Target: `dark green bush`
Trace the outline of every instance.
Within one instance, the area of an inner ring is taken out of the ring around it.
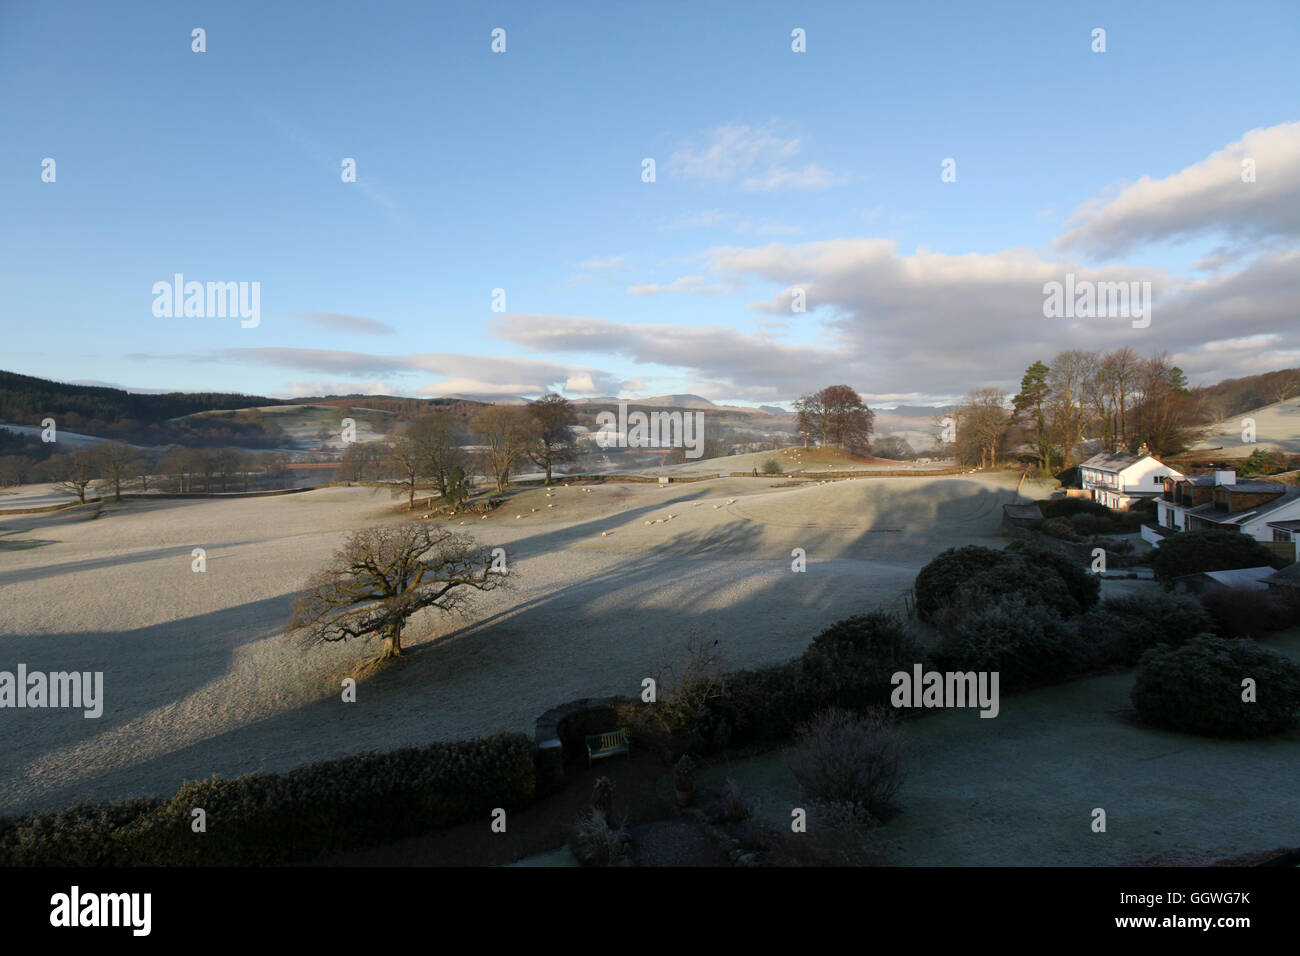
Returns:
[[[919,653],[915,638],[904,621],[896,615],[886,612],[876,611],[843,619],[829,626],[812,640],[809,650],[820,652],[847,648],[855,655],[891,662],[914,658]]]
[[[952,623],[952,627],[933,652],[932,665],[939,671],[983,671],[999,673],[1000,692],[1012,692],[1069,680],[1084,671],[1087,658],[1072,626],[1048,608],[1013,596],[967,614]]]
[[[917,613],[924,619],[931,620],[936,612],[949,601],[955,588],[977,573],[998,564],[1001,560],[1001,551],[978,546],[965,546],[946,550],[935,557],[919,572],[914,584],[914,590]]]
[[[1137,594],[1126,594],[1107,599],[1094,611],[1080,617],[1076,622],[1079,639],[1089,655],[1089,669],[1104,669],[1134,666],[1145,651],[1159,644],[1179,645],[1211,628],[1211,619],[1199,603],[1191,598],[1162,591],[1144,592]]]
[[[1295,724],[1300,712],[1300,665],[1249,640],[1230,640],[1202,634],[1179,647],[1161,646],[1143,655],[1131,697],[1141,719],[1158,727],[1207,736],[1254,737],[1278,732]],[[1256,681],[1256,701],[1242,701],[1244,678]]]
[[[778,665],[739,671],[728,676],[725,695],[709,702],[709,726],[696,728],[695,738],[720,737],[719,726],[726,727],[725,735],[731,744],[744,745],[789,738],[801,724],[820,711],[833,706],[862,711],[874,705],[888,705],[893,672],[911,669],[913,664],[923,661],[923,652],[905,622],[888,613],[876,612],[840,620],[818,635],[800,658]]]
[[[1059,577],[1071,596],[1081,609],[1085,610],[1097,604],[1101,589],[1100,580],[1079,562],[1063,554],[1026,541],[1016,541],[1007,546],[1003,554],[1017,555],[1036,568],[1049,568]]]
[[[977,573],[955,589],[947,607],[932,619],[945,633],[951,630],[952,622],[1006,598],[1015,598],[1025,603],[1044,606],[1060,617],[1070,617],[1078,614],[1081,608],[1060,576],[1056,575],[1050,566],[1039,566],[1027,560],[1005,559],[996,566]]]
[[[494,807],[514,808],[529,802],[534,792],[532,742],[522,734],[498,734],[483,738],[363,754],[307,765],[285,773],[257,773],[230,780],[217,779],[184,785],[170,801],[75,808],[62,814],[39,814],[0,826],[0,865],[73,865],[69,859],[84,859],[81,865],[259,865],[311,859],[327,854],[386,843],[423,832],[480,818],[486,821]],[[207,833],[193,833],[190,816],[196,807],[205,810]],[[74,849],[92,828],[97,834],[82,852]]]
[[[1075,542],[1081,540],[1081,536],[1072,525],[1069,519],[1061,517],[1044,520],[1039,527],[1040,531],[1050,537],[1060,540]]]
[[[1074,515],[1085,514],[1091,515],[1101,518],[1113,518],[1116,513],[1102,505],[1086,498],[1055,498],[1042,500],[1038,502],[1039,509],[1045,518],[1069,518]]]
[[[1019,597],[1026,603],[1046,605],[1062,616],[1072,616],[1096,603],[1100,584],[1088,571],[1066,556],[1028,542],[1014,542],[1002,551],[975,546],[968,546],[943,552],[925,566],[918,575],[914,587],[917,611],[926,620],[939,624],[953,616],[945,608],[962,615],[1004,597]]]
[[[1212,621],[1214,634],[1227,638],[1256,638],[1271,632],[1284,630],[1300,623],[1300,602],[1271,589],[1267,590],[1244,588],[1210,587],[1200,597],[1200,602]]]
[[[1281,567],[1284,562],[1261,543],[1244,533],[1213,530],[1183,532],[1166,537],[1153,554],[1151,564],[1159,580],[1169,582],[1180,576],[1202,572],[1266,566]]]

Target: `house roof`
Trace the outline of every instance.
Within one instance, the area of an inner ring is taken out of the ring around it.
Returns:
[[[1300,488],[1288,488],[1284,486],[1273,486],[1284,488],[1285,493],[1274,499],[1241,512],[1231,513],[1219,507],[1213,501],[1185,510],[1186,514],[1193,515],[1215,523],[1236,525],[1248,519],[1253,521],[1264,515],[1295,503],[1300,497]]]
[[[1274,482],[1252,479],[1238,480],[1235,484],[1224,485],[1220,486],[1233,490],[1255,493],[1260,492],[1271,492],[1285,494],[1289,486]]]
[[[1204,577],[1226,587],[1254,589],[1262,589],[1266,587],[1265,579],[1273,577],[1276,572],[1271,566],[1258,567],[1218,571],[1204,572]]]
[[[1119,472],[1137,463],[1143,459],[1151,456],[1132,453],[1102,453],[1093,456],[1080,464],[1080,466],[1108,472]]]
[[[1281,521],[1268,522],[1268,525],[1273,528],[1290,531],[1300,531],[1300,520],[1285,520]]]

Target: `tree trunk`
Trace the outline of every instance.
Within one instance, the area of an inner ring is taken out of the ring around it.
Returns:
[[[384,648],[378,659],[383,660],[402,657],[400,634],[400,626],[395,626],[388,629],[385,635],[385,641]]]

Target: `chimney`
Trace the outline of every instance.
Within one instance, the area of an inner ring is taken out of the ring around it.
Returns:
[[[1224,485],[1228,486],[1235,485],[1236,481],[1236,474],[1235,470],[1216,470],[1214,473],[1215,477],[1214,484],[1218,486]]]

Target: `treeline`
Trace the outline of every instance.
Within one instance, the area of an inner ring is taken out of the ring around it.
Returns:
[[[1061,351],[1049,364],[1038,360],[1027,368],[1018,393],[1011,397],[993,388],[973,389],[950,415],[934,423],[944,430],[941,439],[948,453],[964,464],[988,468],[1012,454],[1049,472],[1072,465],[1092,454],[1098,444],[1105,451],[1145,449],[1160,457],[1179,454],[1200,438],[1209,419],[1200,391],[1189,388],[1185,374],[1163,354],[1144,358],[1127,346],[1108,353],[1082,350]]]
[[[435,410],[446,411],[463,421],[468,421],[469,416],[479,409],[485,407],[485,403],[452,398],[432,398],[420,399],[389,396],[369,396],[363,395],[331,396],[321,399],[314,398],[293,400],[289,404],[306,404],[361,408],[394,413],[401,418],[410,420]]]
[[[0,421],[36,426],[46,417],[54,417],[61,428],[94,434],[98,437],[119,436],[175,418],[213,409],[224,410],[285,404],[279,400],[242,394],[200,392],[192,393],[140,394],[110,387],[71,385],[0,370]]]
[[[1269,405],[1300,396],[1300,369],[1284,369],[1236,379],[1228,379],[1211,386],[1197,390],[1197,397],[1210,421],[1219,421]]]
[[[288,476],[289,456],[282,452],[251,452],[231,447],[212,449],[190,448],[173,445],[161,450],[142,450],[124,442],[112,440],[85,447],[60,449],[57,443],[28,442],[26,447],[31,454],[0,453],[0,487],[38,482],[52,482],[59,491],[76,497],[82,503],[95,496],[108,493],[119,499],[124,489],[137,488],[143,492],[163,490],[181,493],[244,491],[273,482],[280,482]],[[0,428],[0,446],[10,432]]]

